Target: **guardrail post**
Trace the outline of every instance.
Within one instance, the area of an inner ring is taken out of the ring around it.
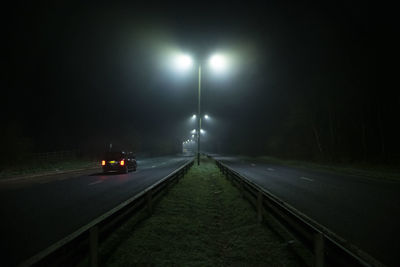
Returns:
[[[89,237],[90,247],[90,266],[93,267],[97,267],[98,265],[98,226],[96,225],[92,227],[91,227],[89,231],[90,239]]]
[[[175,177],[177,178],[173,179],[177,181],[175,182],[178,183],[182,176],[183,177],[185,174],[185,167],[184,169],[176,173]]]
[[[240,193],[242,198],[245,198],[244,185],[244,181],[241,179],[240,178],[239,185]]]
[[[263,220],[263,195],[261,191],[260,190],[257,194],[257,218],[259,222],[262,222]]]
[[[227,179],[233,183],[234,179],[234,178],[233,174],[229,171],[227,170],[226,174],[227,178]]]
[[[149,190],[146,195],[147,202],[147,206],[149,215],[151,215],[153,210],[152,203],[152,190]]]
[[[318,232],[314,234],[314,266],[317,267],[323,267],[324,265],[324,237],[322,233]]]

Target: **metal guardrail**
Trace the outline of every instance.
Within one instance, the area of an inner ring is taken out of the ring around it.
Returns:
[[[272,215],[275,219],[299,241],[313,253],[314,266],[319,267],[326,265],[333,266],[385,266],[374,258],[346,240],[337,235],[325,227],[319,224],[266,190],[230,168],[216,159],[216,164],[223,174],[235,185],[239,188],[243,197],[248,199],[250,203],[254,205],[257,211],[258,220],[261,222],[265,218]]]
[[[174,183],[178,182],[187,172],[195,161],[192,159],[156,183],[150,186],[89,223],[62,239],[23,262],[18,266],[69,266],[75,264],[89,253],[90,266],[94,267],[98,265],[99,259],[98,246],[100,241],[117,228],[116,225],[118,225],[135,215],[143,211],[147,211],[147,215],[151,215],[153,210],[153,204],[162,197],[162,193]]]

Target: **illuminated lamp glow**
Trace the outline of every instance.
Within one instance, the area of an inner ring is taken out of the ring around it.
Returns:
[[[106,162],[105,160],[102,160],[101,163],[102,166],[105,166]]]
[[[175,66],[180,70],[186,70],[192,67],[193,62],[191,57],[188,55],[177,55],[175,59]]]
[[[225,57],[219,54],[216,54],[211,57],[209,62],[212,69],[219,71],[223,71],[226,70],[227,66],[227,61]]]
[[[121,166],[124,166],[125,165],[125,161],[123,160],[121,160],[120,163]]]

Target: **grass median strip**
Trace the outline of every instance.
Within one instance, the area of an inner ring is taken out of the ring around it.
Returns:
[[[183,266],[271,266],[297,266],[296,258],[287,245],[264,225],[257,222],[257,216],[250,204],[242,199],[239,193],[222,175],[212,160],[204,160],[200,166],[194,165],[185,177],[175,186],[168,193],[155,208],[153,216],[140,224],[132,231],[125,229],[121,229],[111,236],[112,239],[120,239],[120,244],[106,261],[105,266],[122,266],[143,265],[162,266],[166,265]],[[129,221],[123,228],[129,227]]]

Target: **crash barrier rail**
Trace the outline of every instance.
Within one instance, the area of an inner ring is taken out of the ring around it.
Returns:
[[[216,159],[216,163],[221,172],[240,190],[242,197],[246,198],[256,208],[258,219],[260,222],[267,218],[272,218],[286,229],[290,234],[294,238],[303,244],[313,255],[314,266],[319,267],[326,265],[333,266],[384,266],[384,265],[348,241],[342,238],[323,226],[319,224],[277,197],[265,189],[261,187],[219,161]]]
[[[165,177],[109,211],[62,239],[23,262],[18,266],[74,266],[86,256],[89,254],[89,263],[91,267],[95,267],[99,265],[99,243],[102,241],[119,226],[134,215],[144,212],[149,216],[152,214],[154,205],[162,196],[162,193],[167,191],[168,188],[178,182],[188,171],[195,161],[192,159]]]

